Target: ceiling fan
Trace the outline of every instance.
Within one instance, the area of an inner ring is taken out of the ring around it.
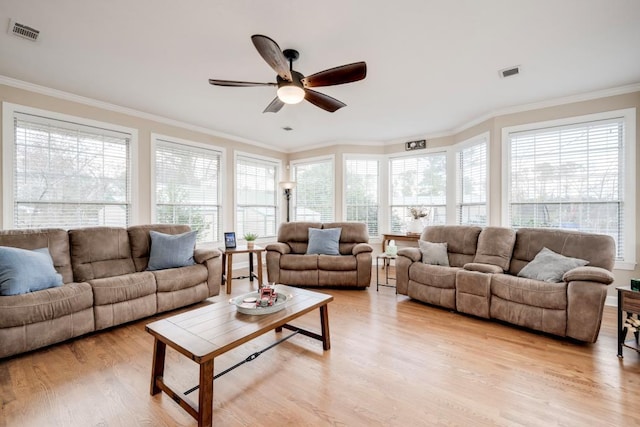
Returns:
[[[318,72],[306,77],[292,68],[293,62],[299,58],[299,52],[292,49],[281,50],[277,43],[269,37],[262,35],[252,35],[252,41],[258,52],[271,68],[277,72],[277,82],[267,83],[209,79],[209,83],[217,86],[240,87],[267,86],[278,86],[277,95],[263,112],[277,112],[286,104],[296,104],[305,99],[316,106],[329,112],[333,112],[347,105],[334,98],[309,88],[344,84],[365,79],[367,70],[365,62],[358,62],[344,65]]]

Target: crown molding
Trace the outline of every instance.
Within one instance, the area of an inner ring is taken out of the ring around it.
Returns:
[[[256,141],[217,131],[177,120],[109,103],[63,91],[0,75],[0,84],[56,98],[106,110],[124,114],[135,117],[181,128],[209,135],[264,148],[275,151],[285,153],[282,149],[275,147]]]
[[[532,103],[509,107],[493,111],[483,115],[449,131],[447,135],[454,135],[490,119],[500,116],[536,110],[563,105],[626,94],[640,91],[640,83],[636,83],[629,85],[585,93],[578,94]]]

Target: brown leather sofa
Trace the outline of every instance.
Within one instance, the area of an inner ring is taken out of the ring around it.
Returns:
[[[312,222],[291,222],[281,224],[278,233],[278,242],[266,245],[266,255],[268,282],[297,286],[314,287],[322,286],[333,287],[366,288],[371,284],[372,248],[368,243],[369,238],[366,224],[355,222],[318,223]],[[306,254],[308,245],[309,228],[325,229],[334,228],[341,228],[339,243],[339,255],[328,255]]]
[[[83,228],[67,231],[59,229],[0,230],[0,245],[27,249],[48,248],[56,270],[63,278],[63,286],[10,296],[0,296],[0,358],[6,357],[56,343],[94,331],[146,317],[157,313],[192,304],[219,293],[221,282],[221,253],[216,249],[196,249],[194,255],[195,265],[146,272],[150,249],[150,230],[168,234],[179,234],[190,230],[188,226],[176,225],[143,225],[126,228],[106,227]]]
[[[555,229],[513,229],[497,227],[449,226],[435,226],[424,229],[420,240],[437,243],[446,242],[449,266],[423,264],[421,251],[417,248],[404,248],[398,251],[397,266],[397,289],[399,293],[420,301],[488,319],[496,319],[543,332],[587,342],[596,342],[599,333],[608,285],[615,280],[611,272],[615,261],[615,242],[610,236]],[[566,272],[559,283],[518,277],[518,273],[545,247],[564,256],[585,260],[589,263]]]

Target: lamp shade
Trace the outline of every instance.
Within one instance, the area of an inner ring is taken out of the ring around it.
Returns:
[[[296,184],[296,182],[290,181],[281,181],[283,182],[279,182],[279,186],[283,189],[291,189],[295,188]]]
[[[287,104],[295,104],[299,103],[304,99],[305,95],[304,90],[300,87],[293,84],[283,85],[278,88],[277,93],[278,98],[283,102]]]

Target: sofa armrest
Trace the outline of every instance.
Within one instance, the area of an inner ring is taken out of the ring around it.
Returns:
[[[287,254],[291,253],[291,249],[289,245],[285,243],[279,242],[275,242],[277,243],[271,243],[267,245],[266,245],[265,249],[268,251],[275,251],[280,253],[281,254]]]
[[[422,255],[421,251],[417,248],[401,248],[400,250],[399,248],[397,255],[399,256],[403,256],[409,258],[410,260],[414,262],[418,262],[422,260]]]
[[[562,278],[564,282],[579,281],[585,281],[601,283],[607,285],[613,283],[614,277],[612,273],[604,268],[588,266],[582,266],[570,270],[564,274]]]
[[[209,249],[197,248],[194,251],[194,259],[196,263],[201,264],[205,263],[205,261],[221,256],[221,252],[217,249],[213,248]]]
[[[485,273],[500,274],[505,272],[501,267],[495,265],[482,263],[468,263],[463,266],[465,270],[478,272]]]
[[[353,247],[352,252],[353,255],[356,255],[360,253],[372,252],[373,250],[372,246],[367,243],[358,243]]]

